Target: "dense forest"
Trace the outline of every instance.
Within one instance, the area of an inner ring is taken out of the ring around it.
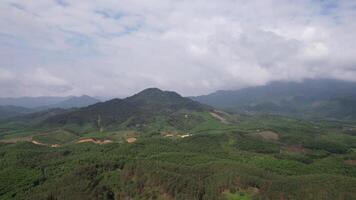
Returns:
[[[265,114],[261,115],[230,114],[199,103],[175,93],[152,88],[125,99],[115,99],[76,109],[53,109],[7,119],[0,122],[0,199],[152,199],[168,200],[172,199],[213,200],[219,199],[236,200],[263,199],[310,199],[351,200],[356,198],[356,124],[352,121],[348,121],[313,119],[315,120]]]
[[[180,130],[171,135],[163,135],[170,129],[160,121],[161,127],[154,123],[148,132],[138,128],[136,133],[125,131],[107,131],[94,133],[76,133],[71,130],[57,130],[47,134],[32,136],[38,143],[24,141],[19,137],[17,143],[0,143],[0,199],[346,199],[356,199],[356,182],[355,151],[356,139],[354,125],[327,121],[309,122],[297,119],[272,116],[254,117],[230,116],[231,123],[225,124],[208,114],[202,114],[208,122],[200,122],[189,137],[180,137]],[[3,141],[8,141],[15,138],[10,124],[4,124],[1,130],[9,135],[2,135]],[[82,138],[94,138],[99,141],[106,139],[114,142],[106,144],[86,143],[77,143]],[[136,137],[136,142],[128,142],[127,137]],[[48,146],[59,143],[61,146]]]

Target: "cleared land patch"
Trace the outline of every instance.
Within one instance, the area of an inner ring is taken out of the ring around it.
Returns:
[[[160,134],[161,136],[166,137],[175,137],[179,134],[178,133],[177,131],[161,131]]]
[[[31,142],[36,145],[44,146],[48,146],[47,145],[39,142],[35,140],[32,140]]]
[[[32,141],[32,137],[30,136],[26,137],[20,137],[16,138],[4,139],[0,140],[0,142],[4,143],[8,143],[13,144],[19,142],[30,142]]]
[[[356,160],[346,160],[345,163],[351,165],[356,166]]]
[[[98,140],[94,138],[82,138],[84,139],[80,139],[77,143],[92,143],[100,145],[109,144],[113,142],[112,140]]]
[[[221,122],[225,124],[229,124],[229,123],[225,118],[214,112],[210,112],[210,115],[217,119]]]
[[[133,137],[129,137],[131,138],[127,138],[127,142],[129,143],[133,143],[136,142],[137,138]]]
[[[268,140],[275,141],[279,140],[279,135],[276,133],[272,131],[260,131],[262,132],[251,133],[248,135],[261,138],[265,140]]]
[[[79,137],[69,132],[62,130],[57,130],[51,132],[39,134],[40,135],[33,136],[33,139],[41,143],[46,144],[52,145],[59,144],[64,144],[69,143],[76,140]]]

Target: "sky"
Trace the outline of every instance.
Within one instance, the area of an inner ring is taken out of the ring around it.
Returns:
[[[185,96],[206,94],[218,90],[228,89],[232,90],[265,84],[272,81],[300,81],[307,78],[332,78],[356,82],[356,1],[352,0],[34,0],[0,0],[0,97],[90,95],[94,96],[119,97],[127,96],[149,87],[157,87],[162,89],[175,91]]]

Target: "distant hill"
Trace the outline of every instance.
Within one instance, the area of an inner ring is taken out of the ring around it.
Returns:
[[[85,95],[78,97],[75,96],[60,102],[56,104],[52,104],[44,107],[51,108],[61,108],[65,109],[72,108],[79,108],[84,107],[100,102],[99,100],[89,96]]]
[[[94,104],[99,102],[99,100],[95,98],[85,95],[77,97],[76,96],[58,97],[45,97],[47,96],[39,97],[30,97],[8,98],[0,98],[0,106],[14,106],[27,108],[34,109],[34,111],[39,111],[48,109],[53,108],[65,108],[63,109],[76,107],[78,108],[83,107]]]
[[[261,113],[265,113],[291,115],[302,116],[335,118],[352,119],[356,119],[356,83],[350,82],[326,79],[316,80],[307,79],[302,82],[273,82],[263,86],[251,87],[233,91],[218,91],[208,95],[193,97],[192,99],[212,106],[232,112]]]
[[[30,110],[30,113],[23,114],[15,116],[9,117],[5,120],[3,121],[12,122],[21,123],[33,125],[40,123],[45,120],[51,117],[61,114],[69,112],[76,110],[76,108],[70,109],[53,108],[49,109],[41,111],[36,111]]]
[[[60,103],[61,102],[65,101],[71,98],[72,97],[51,97],[44,96],[40,97],[25,97],[11,98],[13,97],[5,98],[0,98],[0,105],[5,106],[10,106],[8,105],[15,106],[16,106],[28,108],[35,108],[40,107],[47,106]]]
[[[185,98],[174,92],[165,91],[155,88],[150,88],[125,99],[115,99],[99,103],[73,111],[51,117],[44,122],[46,124],[59,124],[57,125],[74,124],[82,125],[89,124],[94,124],[98,126],[102,126],[117,125],[125,122],[134,125],[147,123],[147,121],[151,120],[158,116],[162,116],[166,117],[182,110],[191,111],[193,112],[210,110],[210,107],[194,101],[188,98]]]
[[[0,120],[9,118],[23,115],[31,113],[32,111],[31,109],[17,106],[0,106]]]
[[[23,116],[32,113],[38,113],[36,112],[42,113],[46,111],[50,111],[56,108],[60,109],[64,109],[79,108],[84,107],[100,102],[100,101],[92,97],[85,95],[78,97],[74,96],[66,97],[32,97],[10,98],[0,98],[0,120],[16,117]]]

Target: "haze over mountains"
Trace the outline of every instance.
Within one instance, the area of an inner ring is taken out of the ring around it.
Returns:
[[[356,83],[329,79],[307,79],[301,82],[272,82],[264,86],[250,87],[234,91],[226,91],[222,90],[206,95],[190,98],[205,104],[230,112],[235,112],[249,114],[276,114],[297,116],[301,117],[334,118],[352,119],[356,118]],[[78,97],[73,96],[67,97],[34,97],[12,98],[0,98],[0,119],[23,115],[53,108],[60,108],[64,109],[85,107],[101,102],[95,98],[85,95]],[[111,113],[102,114],[100,115],[105,118],[107,114],[116,119],[115,115],[120,115],[124,112],[134,113],[138,105],[144,102],[155,108],[148,111],[157,111],[168,105],[167,103],[171,100],[175,101],[182,97],[176,93],[163,92],[158,89],[151,88],[145,90],[134,96],[123,99],[113,99],[107,102],[84,109],[77,110],[78,115],[84,115],[79,112],[100,114],[97,111],[88,111],[92,109],[106,110],[106,106],[110,107],[107,111]],[[185,104],[192,106],[189,102],[185,99]],[[96,114],[95,118],[99,117]]]
[[[8,106],[8,105],[28,108],[32,109],[42,107],[48,107],[53,108],[55,107],[62,108],[81,107],[93,104],[98,102],[100,101],[96,99],[87,95],[83,95],[81,96],[77,96],[57,97],[53,96],[49,97],[45,96],[35,97],[21,97],[17,98],[13,97],[5,98],[0,98],[0,105],[3,106]]]
[[[9,105],[14,106],[30,108],[34,108],[56,104],[67,100],[72,97],[50,97],[42,96],[40,97],[21,97],[15,98],[17,97],[0,98],[0,105],[5,106]]]
[[[16,106],[0,106],[0,120],[3,119],[19,116],[28,114],[34,111],[32,109]]]
[[[90,96],[84,95],[78,97],[74,96],[64,97],[31,97],[9,98],[0,98],[0,119],[5,119],[10,117],[14,117],[37,112],[43,111],[54,108],[60,108],[64,109],[75,108],[79,108],[94,104],[100,101]]]
[[[227,111],[244,113],[257,114],[266,113],[299,116],[325,117],[349,119],[356,118],[356,83],[350,82],[326,79],[322,79],[316,80],[308,79],[301,82],[272,82],[266,85],[246,88],[234,91],[218,91],[211,94],[191,98],[195,100]]]

